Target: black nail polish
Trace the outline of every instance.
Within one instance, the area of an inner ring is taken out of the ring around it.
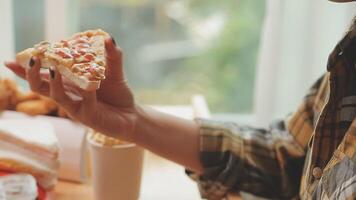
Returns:
[[[115,46],[116,46],[116,42],[115,39],[111,36],[112,41]]]
[[[54,79],[55,77],[55,71],[51,69],[49,69],[51,79]]]
[[[32,56],[29,62],[29,66],[32,67],[33,67],[34,63],[35,65],[35,60],[33,58]]]

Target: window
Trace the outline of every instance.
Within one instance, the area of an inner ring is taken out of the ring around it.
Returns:
[[[45,14],[44,9],[44,0],[22,1],[24,0],[12,0],[12,9],[14,25],[13,29],[14,31],[14,48],[15,52],[23,51],[21,50],[31,47],[35,44],[45,39],[44,34],[45,27],[44,26],[44,18]],[[26,87],[27,85],[24,81],[17,77],[16,76],[16,80],[20,83],[21,86]]]
[[[0,3],[0,42],[1,46],[0,51],[0,61],[1,65],[5,60],[7,60],[12,57],[14,52],[13,45],[13,24],[11,18],[12,20],[12,7],[11,0],[2,0]],[[11,76],[12,74],[7,70],[4,67],[0,66],[0,77]]]
[[[207,98],[210,109],[214,112],[243,112],[248,113],[252,110],[253,94],[256,60],[259,43],[261,26],[264,14],[264,2],[256,0],[227,0],[223,1],[209,0],[163,0],[159,1],[145,0],[74,0],[66,5],[66,13],[56,13],[55,30],[60,31],[64,28],[67,29],[66,37],[74,32],[83,30],[101,28],[112,34],[123,49],[125,54],[125,68],[128,79],[134,89],[139,101],[146,104],[183,104],[190,103],[191,96],[195,94],[202,94]],[[54,5],[54,12],[58,11],[60,2],[45,0],[24,1],[20,0],[13,0],[13,6],[15,26],[15,50],[19,51],[29,47],[41,40],[52,38],[44,24],[48,24],[48,16],[44,17],[49,4]],[[67,27],[63,27],[59,24],[65,21]]]
[[[261,26],[264,14],[264,1],[252,0],[226,0],[222,1],[210,0],[188,0],[184,1],[174,0],[151,1],[137,0],[108,0],[104,1],[94,0],[90,1],[80,0],[79,9],[79,24],[80,30],[93,29],[100,27],[111,33],[125,52],[125,69],[130,83],[134,89],[139,101],[148,104],[182,104],[189,103],[192,95],[198,93],[203,94],[207,99],[210,109],[214,112],[252,112],[253,92],[256,62]]]
[[[44,40],[44,14],[45,16],[44,9],[44,0],[35,0],[29,1],[17,0],[13,0],[13,18],[15,22],[14,30],[15,32],[15,48],[16,52],[17,52],[30,47],[42,40]]]
[[[192,94],[200,93],[206,97],[213,113],[239,113],[252,114],[253,93],[257,93],[254,103],[256,115],[262,116],[261,112],[265,113],[262,118],[270,120],[271,113],[280,116],[293,111],[307,88],[319,74],[325,71],[325,63],[328,55],[335,44],[339,40],[354,14],[355,4],[335,4],[327,1],[313,2],[307,1],[299,2],[269,2],[254,0],[155,0],[36,0],[28,1],[18,0],[2,0],[0,4],[1,40],[3,47],[0,51],[0,61],[13,56],[14,50],[19,51],[45,39],[53,40],[67,36],[77,31],[93,28],[103,28],[112,34],[125,52],[125,68],[129,80],[140,102],[150,104],[184,104],[189,102]],[[265,16],[265,7],[268,7],[264,40],[260,54],[260,60],[258,74],[255,69],[260,40],[261,26]],[[256,75],[258,76],[257,91],[254,85]],[[295,95],[284,95],[293,90]],[[268,100],[264,94],[270,94]],[[14,23],[9,18],[12,14]],[[316,33],[323,33],[321,38]],[[281,97],[289,96],[287,100]],[[11,41],[15,43],[14,49]],[[335,25],[330,27],[330,22]],[[2,75],[4,70],[0,69]]]

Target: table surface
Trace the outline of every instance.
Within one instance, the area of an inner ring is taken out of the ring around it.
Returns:
[[[56,187],[54,193],[54,198],[52,199],[65,200],[83,199],[88,200],[94,200],[92,187],[88,184],[81,184],[63,181],[59,181],[59,182]]]
[[[196,183],[188,178],[185,174],[183,167],[172,162],[162,158],[147,151],[145,151],[145,156],[144,160],[143,173],[141,188],[140,200],[161,200],[165,199],[176,200],[197,200],[201,199],[198,190]],[[94,200],[93,189],[91,183],[82,184],[59,181],[53,193],[54,199],[63,200],[75,200],[77,199]],[[160,106],[154,108],[164,112],[168,113],[188,119],[193,119],[193,111],[191,106],[179,106],[169,107]],[[229,197],[229,200],[236,200],[240,198]]]
[[[145,159],[140,200],[159,200],[163,199],[178,200],[201,200],[196,184],[185,175],[183,167],[148,152],[145,152]],[[81,184],[63,181],[59,181],[54,192],[54,199],[63,200],[78,200],[76,199],[94,200],[93,189],[91,183]],[[238,197],[230,196],[228,200],[241,200]]]
[[[184,168],[170,161],[164,159],[146,151],[145,153],[143,173],[140,200],[157,200],[161,199],[182,200],[180,199],[189,200],[195,200],[200,199],[198,190],[196,184],[185,175]],[[55,189],[54,194],[55,199],[64,200],[81,199],[94,200],[92,187],[90,183],[82,184],[60,181],[59,182]]]

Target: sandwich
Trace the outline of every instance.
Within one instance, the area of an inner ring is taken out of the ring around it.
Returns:
[[[57,174],[59,167],[59,145],[52,125],[45,121],[35,120],[30,120],[0,120],[0,171],[30,174],[35,178],[39,186],[40,186],[46,190],[51,190],[55,185],[57,181]]]

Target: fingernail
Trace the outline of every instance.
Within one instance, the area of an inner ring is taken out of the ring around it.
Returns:
[[[51,69],[49,69],[51,79],[54,79],[55,77],[55,71]]]
[[[35,60],[33,58],[32,56],[29,62],[29,66],[32,67],[33,67],[34,63],[35,65]]]
[[[116,46],[116,42],[115,39],[111,36],[112,41],[115,46]]]

